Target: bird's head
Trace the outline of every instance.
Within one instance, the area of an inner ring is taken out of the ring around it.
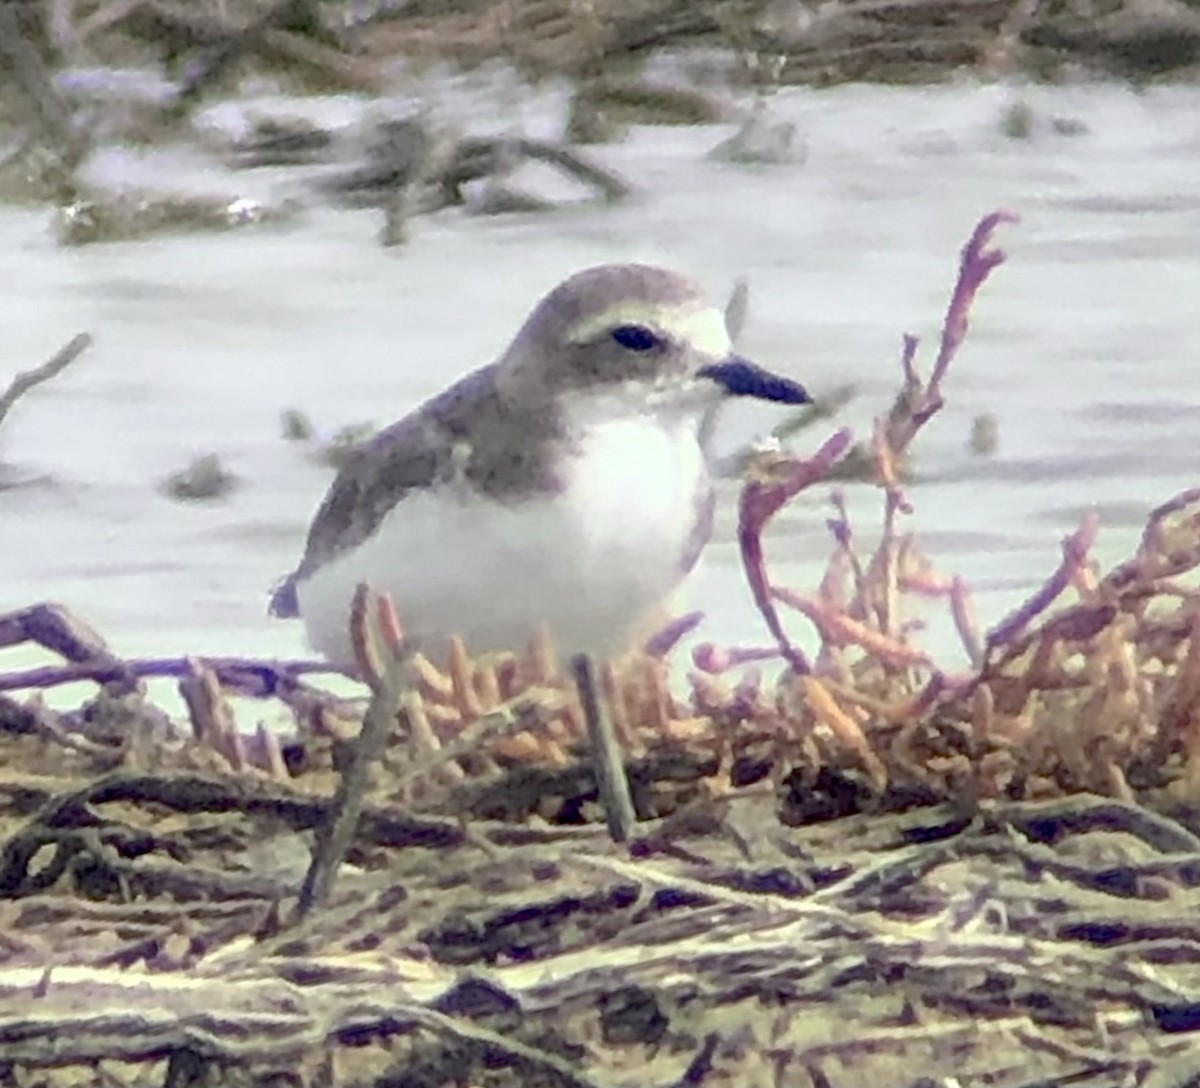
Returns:
[[[594,414],[611,416],[649,412],[670,416],[707,416],[724,400],[736,396],[796,405],[810,402],[802,385],[769,371],[734,352],[723,315],[693,280],[663,268],[637,264],[612,264],[587,269],[568,278],[540,301],[512,342],[501,363],[502,389],[529,402],[559,397]]]

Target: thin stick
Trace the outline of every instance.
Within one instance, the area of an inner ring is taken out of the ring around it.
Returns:
[[[311,910],[327,901],[338,869],[348,849],[359,819],[367,787],[370,768],[379,758],[401,711],[401,699],[409,687],[409,665],[416,652],[415,643],[402,641],[389,599],[379,597],[379,622],[373,623],[370,614],[371,596],[366,584],[360,584],[355,594],[351,624],[357,659],[372,690],[372,698],[363,720],[351,763],[339,780],[326,823],[317,830],[317,843],[291,921],[297,925]],[[377,663],[378,673],[364,667]]]
[[[185,678],[189,673],[189,657],[123,660],[117,659],[36,667],[21,671],[0,673],[0,692],[49,688],[84,681],[106,684],[121,680],[151,678]],[[219,678],[223,686],[236,688],[240,694],[256,697],[285,694],[304,675],[355,676],[345,668],[323,661],[287,661],[245,658],[205,658],[204,662]],[[0,629],[0,647],[9,643]],[[13,644],[29,639],[12,639]]]
[[[637,820],[622,759],[610,716],[601,698],[593,662],[588,654],[577,654],[571,658],[571,668],[578,690],[588,730],[598,788],[605,809],[608,828],[612,840],[619,843],[627,841]]]
[[[403,672],[398,662],[389,666],[385,683],[372,699],[364,718],[351,765],[340,778],[330,809],[330,819],[319,831],[319,845],[313,856],[298,898],[293,921],[298,923],[315,907],[326,901],[332,889],[337,870],[347,851],[360,815],[370,768],[379,756],[394,725],[403,683]]]
[[[17,401],[30,390],[56,376],[79,357],[93,343],[90,334],[82,333],[76,336],[43,364],[31,370],[18,373],[0,397],[0,427]]]

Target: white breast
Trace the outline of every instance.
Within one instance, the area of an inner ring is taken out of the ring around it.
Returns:
[[[694,526],[705,466],[694,420],[666,427],[642,417],[598,424],[587,431],[564,492],[515,504],[494,503],[452,487],[411,494],[399,503],[368,541],[317,572],[298,587],[300,608],[313,648],[339,662],[349,660],[348,604],[359,581],[392,594],[405,627],[436,657],[451,634],[463,634],[472,653],[522,648],[541,622],[548,624],[562,652],[585,650],[603,654],[621,651],[647,612],[664,601],[684,579],[681,561]]]

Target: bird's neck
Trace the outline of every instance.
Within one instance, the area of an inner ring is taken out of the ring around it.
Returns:
[[[619,429],[634,432],[641,428],[665,432],[684,441],[691,440],[706,445],[716,417],[715,407],[698,410],[694,407],[669,404],[656,405],[643,399],[631,397],[619,390],[569,394],[560,399],[556,408],[562,433],[572,439],[603,430]]]

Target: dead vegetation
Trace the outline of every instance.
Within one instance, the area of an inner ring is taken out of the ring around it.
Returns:
[[[1200,1070],[1197,906],[1200,854],[1195,805],[1200,697],[1200,489],[1161,504],[1128,561],[1101,573],[1088,555],[1098,527],[1090,519],[1064,541],[1062,561],[1027,603],[986,632],[975,628],[966,586],[936,575],[907,524],[911,503],[894,466],[936,411],[976,293],[1003,258],[990,244],[998,215],[984,219],[966,246],[934,363],[922,378],[914,339],[904,341],[901,392],[870,442],[883,511],[876,544],[865,546],[833,493],[829,569],[812,592],[772,584],[762,538],[768,519],[799,491],[820,484],[850,441],[840,430],[809,458],[761,453],[742,492],[740,538],[748,579],[773,639],[767,647],[698,647],[686,693],[668,686],[666,660],[693,619],[685,616],[634,657],[606,665],[558,662],[546,638],[521,655],[476,662],[457,644],[444,673],[410,652],[393,609],[361,590],[352,629],[370,706],[333,697],[315,683],[320,664],[233,659],[123,660],[65,610],[42,604],[0,618],[0,646],[32,639],[63,663],[0,676],[0,1073],[10,1084],[615,1085],[923,1085],[1185,1085]],[[960,674],[940,668],[915,638],[912,606],[935,600],[951,609],[972,665]],[[228,703],[233,695],[283,702],[295,728],[241,733]],[[191,721],[180,725],[150,703],[147,678],[176,679]],[[82,678],[96,683],[96,696],[72,712],[51,710],[40,693]],[[787,632],[797,615],[813,627],[817,651],[806,654]]]
[[[1016,71],[1051,74],[1067,63],[1081,63],[1139,79],[1187,68],[1200,57],[1200,14],[1185,0],[1115,0],[1099,5],[1002,0],[851,0],[835,4],[806,4],[796,0],[456,0],[445,3],[355,3],[312,0],[207,0],[193,4],[169,0],[22,0],[26,25],[40,29],[39,39],[70,64],[85,56],[119,64],[149,47],[170,65],[190,60],[184,95],[193,97],[248,58],[267,68],[298,70],[335,87],[373,93],[389,84],[389,67],[400,58],[421,63],[447,61],[466,68],[504,58],[534,80],[551,74],[587,79],[622,68],[657,50],[715,46],[737,52],[744,78],[788,84],[857,81],[903,82],[942,79],[965,68],[993,75]]]
[[[456,205],[480,214],[544,213],[581,202],[612,204],[629,195],[625,181],[591,161],[577,145],[621,140],[632,125],[740,123],[739,130],[713,150],[714,156],[741,163],[800,163],[806,152],[793,123],[773,120],[763,103],[780,86],[942,81],[970,71],[991,79],[1015,75],[1054,78],[1083,70],[1140,80],[1194,72],[1200,55],[1200,15],[1188,0],[1114,0],[1101,6],[1015,0],[858,0],[813,4],[800,0],[460,0],[450,3],[359,3],[345,0],[11,0],[0,8],[0,199],[53,202],[58,239],[67,246],[140,238],[167,232],[224,231],[299,219],[309,198],[381,207],[383,244],[403,244],[412,216]],[[573,87],[561,140],[533,140],[516,131],[499,138],[444,129],[423,116],[376,118],[374,138],[361,148],[308,120],[263,117],[258,130],[215,153],[230,167],[294,165],[305,198],[272,202],[246,196],[232,177],[215,193],[103,189],[83,169],[95,150],[113,143],[147,146],[189,141],[210,155],[212,135],[196,123],[197,107],[264,81],[286,93],[341,92],[372,97],[413,89],[425,71],[470,69],[499,62],[512,67],[524,85],[555,77]],[[580,196],[568,201],[524,189],[512,176],[529,164],[549,164]],[[664,50],[692,58],[676,66],[676,80],[646,74],[645,61]],[[1029,135],[1033,119],[1019,101],[1004,124],[1012,136]],[[301,168],[347,162],[350,170],[318,181]],[[757,88],[757,106],[748,113],[734,108],[737,87]],[[113,78],[115,69],[134,69],[146,76],[139,86]],[[1079,130],[1070,119],[1051,119],[1065,133]]]

